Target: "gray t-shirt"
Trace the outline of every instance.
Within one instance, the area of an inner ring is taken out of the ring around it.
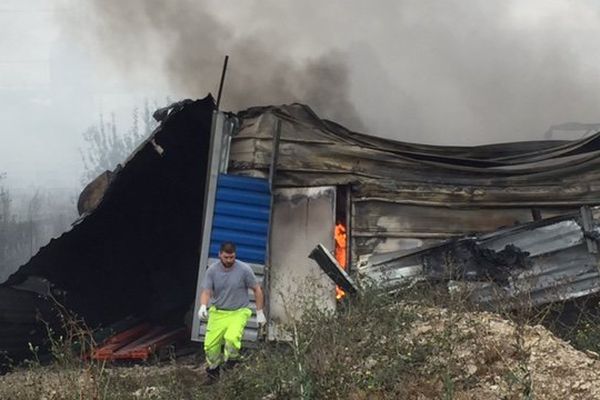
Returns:
[[[220,261],[210,265],[205,274],[202,286],[203,289],[210,289],[212,292],[212,302],[218,309],[231,310],[235,310],[244,307],[248,307],[249,301],[248,289],[256,286],[257,282],[256,278],[250,266],[243,262],[236,260],[234,264],[231,268],[226,269]]]

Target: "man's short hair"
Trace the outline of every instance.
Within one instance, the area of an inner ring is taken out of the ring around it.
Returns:
[[[229,254],[237,252],[236,251],[236,246],[233,242],[229,241],[227,241],[222,243],[221,242],[220,251],[220,252],[229,253]]]

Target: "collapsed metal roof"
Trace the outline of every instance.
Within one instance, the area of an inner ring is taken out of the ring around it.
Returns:
[[[410,280],[427,279],[437,281],[451,282],[452,289],[463,290],[474,303],[505,309],[536,306],[547,303],[568,300],[600,292],[600,259],[597,241],[600,237],[600,207],[584,208],[579,212],[500,230],[492,233],[466,237],[446,242],[396,257],[381,258],[358,266],[358,271],[362,276],[392,290]]]
[[[535,141],[468,147],[422,145],[402,142],[370,136],[350,131],[332,122],[319,119],[307,106],[295,104],[290,106],[252,108],[239,114],[241,120],[239,134],[233,138],[230,159],[230,171],[267,170],[271,158],[272,144],[277,119],[282,121],[277,168],[278,174],[275,183],[282,186],[310,186],[355,183],[357,194],[410,204],[440,205],[445,207],[510,205],[551,206],[579,205],[583,203],[595,204],[600,201],[600,187],[592,183],[599,182],[600,146],[600,133],[581,140],[571,141]]]
[[[351,233],[352,263],[359,266],[365,257],[371,262],[469,232],[487,232],[519,222],[530,222],[535,216],[531,207],[543,208],[544,217],[565,213],[583,204],[600,204],[599,165],[600,138],[598,134],[579,141],[540,141],[469,147],[428,146],[399,142],[352,132],[332,122],[319,119],[306,105],[295,104],[287,106],[250,108],[237,114],[239,126],[231,144],[229,173],[266,176],[274,151],[278,152],[274,185],[280,187],[350,185],[352,189]],[[210,96],[202,100],[179,102],[166,113],[159,128],[128,160],[126,164],[102,184],[106,189],[100,201],[91,203],[93,210],[68,232],[52,241],[0,286],[0,295],[13,300],[0,304],[0,350],[15,351],[26,348],[30,332],[41,329],[35,311],[48,308],[48,301],[39,293],[40,281],[67,306],[85,318],[92,325],[110,323],[130,314],[180,318],[193,300],[201,229],[209,136],[214,102]],[[275,141],[277,121],[281,121],[280,141]],[[15,317],[12,301],[22,303]]]

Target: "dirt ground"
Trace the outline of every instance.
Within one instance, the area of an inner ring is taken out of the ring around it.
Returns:
[[[433,343],[436,347],[427,360],[426,368],[431,368],[431,374],[424,370],[423,379],[415,380],[414,387],[406,389],[407,398],[418,399],[449,398],[458,399],[600,399],[600,360],[597,354],[581,352],[556,337],[543,327],[516,323],[502,318],[496,314],[481,312],[454,312],[444,309],[404,304],[397,307],[410,308],[417,316],[406,335],[379,338],[380,345],[385,346],[387,341],[403,341],[410,347],[419,343]],[[21,369],[0,377],[0,400],[34,399],[39,400],[78,399],[173,399],[202,398],[204,372],[197,360],[187,358],[158,365],[125,367],[61,368],[55,366],[37,366]],[[372,393],[357,390],[349,399],[394,398],[384,393]],[[383,360],[366,360],[360,368],[367,370],[387,367]],[[440,370],[447,370],[452,384],[438,378]],[[369,335],[367,326],[364,334]]]

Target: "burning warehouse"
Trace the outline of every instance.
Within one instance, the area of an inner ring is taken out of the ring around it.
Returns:
[[[84,318],[90,326],[108,326],[129,317],[164,326],[182,324],[198,301],[197,286],[210,259],[215,258],[219,242],[226,239],[237,242],[239,258],[250,263],[262,280],[267,297],[268,339],[282,338],[281,326],[297,311],[294,306],[304,294],[319,300],[324,307],[335,307],[336,287],[308,255],[318,242],[335,251],[340,264],[346,263],[350,274],[381,276],[392,282],[395,274],[423,262],[394,262],[452,239],[476,233],[486,233],[577,211],[581,206],[600,204],[599,166],[600,137],[595,135],[579,141],[539,141],[471,147],[444,147],[403,143],[351,132],[336,123],[318,118],[307,106],[298,104],[276,107],[255,107],[236,114],[217,112],[211,96],[201,100],[180,102],[156,114],[160,124],[151,137],[120,167],[86,187],[80,205],[82,216],[71,230],[51,242],[0,286],[0,350],[22,357],[29,343],[41,343],[46,333],[44,321],[58,325],[53,309],[55,300]],[[202,340],[203,327],[196,318],[190,323],[192,340]],[[244,339],[255,340],[260,336],[255,322],[251,319]],[[581,234],[575,245],[593,236],[592,228],[585,237],[583,223],[569,226]],[[591,273],[592,263],[587,263],[578,273]]]

